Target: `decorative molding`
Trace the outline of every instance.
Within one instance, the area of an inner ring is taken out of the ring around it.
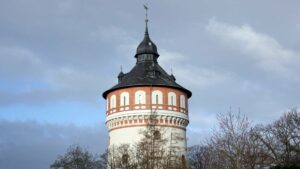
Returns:
[[[112,114],[108,115],[107,114],[106,121],[117,118],[121,118],[125,116],[134,116],[138,115],[140,116],[151,115],[151,111],[151,110],[133,110],[129,111],[125,111]],[[188,120],[188,115],[186,114],[175,111],[165,110],[152,110],[153,111],[152,114],[154,111],[156,115],[165,116],[176,117]]]
[[[151,121],[150,116],[150,114],[134,114],[136,115],[131,115],[123,116],[112,118],[106,121],[106,125],[109,130],[111,130],[117,128],[132,127],[136,127],[142,125],[148,126],[149,125],[153,125],[169,127],[175,127],[185,129],[189,122],[188,119],[174,116],[170,115],[167,115],[157,114],[155,119]]]
[[[116,130],[125,128],[138,127],[145,127],[150,125],[147,124],[142,124],[138,125],[130,125],[117,127],[107,130],[110,132]],[[163,127],[167,127],[180,129],[184,131],[186,131],[186,128],[181,127],[177,126],[167,125],[158,125],[156,126]]]

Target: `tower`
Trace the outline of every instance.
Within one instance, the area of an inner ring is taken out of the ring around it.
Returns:
[[[109,133],[109,146],[125,144],[133,144],[139,142],[141,139],[140,131],[149,126],[154,125],[163,129],[164,129],[163,137],[167,139],[169,149],[173,146],[179,147],[178,148],[175,155],[185,157],[186,155],[186,128],[189,122],[188,113],[188,99],[191,97],[192,93],[177,83],[175,77],[171,72],[170,76],[159,64],[158,61],[159,55],[156,46],[150,38],[148,31],[148,20],[146,17],[146,26],[143,41],[138,45],[135,56],[136,62],[134,67],[127,73],[120,72],[118,76],[118,84],[103,93],[103,97],[105,98],[107,103],[106,112],[106,123]],[[173,138],[176,136],[182,138],[174,142]],[[155,116],[155,124],[151,122],[153,121],[152,116]]]

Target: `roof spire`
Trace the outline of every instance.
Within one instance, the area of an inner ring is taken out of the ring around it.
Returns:
[[[145,54],[151,54],[155,55],[153,59],[153,60],[157,61],[156,60],[159,55],[157,51],[157,48],[155,44],[151,41],[148,31],[148,10],[149,10],[147,2],[144,4],[145,14],[145,32],[143,41],[141,42],[137,48],[137,51],[135,57],[138,58],[138,55]],[[142,60],[144,60],[143,58]]]
[[[120,65],[120,68],[121,70],[118,76],[118,82],[120,83],[122,80],[125,74],[124,75],[122,68],[123,70],[122,65]]]
[[[146,23],[145,35],[148,35],[148,20],[149,22],[148,17],[148,10],[149,10],[148,6],[148,2],[146,2],[145,6],[144,4],[145,14],[145,25]]]

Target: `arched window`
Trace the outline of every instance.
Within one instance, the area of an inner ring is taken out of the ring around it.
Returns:
[[[135,93],[135,104],[146,104],[146,95],[145,91],[140,90],[136,92]]]
[[[182,95],[180,97],[180,107],[182,108],[186,108],[186,104],[185,106],[186,102],[185,104],[186,100],[185,102],[185,97],[186,96]]]
[[[152,104],[163,104],[163,95],[161,91],[157,90],[156,90],[152,92]]]
[[[116,96],[114,95],[113,94],[110,98],[110,106],[111,110],[112,108],[116,108]]]
[[[124,106],[129,105],[129,93],[127,92],[122,92],[120,96],[120,106]]]
[[[175,106],[177,105],[176,100],[176,94],[173,92],[169,92],[168,95],[168,105]]]

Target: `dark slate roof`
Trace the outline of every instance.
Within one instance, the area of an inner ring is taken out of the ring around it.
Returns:
[[[147,26],[146,29],[143,41],[140,43],[137,49],[135,57],[136,57],[141,54],[153,54],[157,56],[159,56],[159,54],[158,54],[156,45],[152,42],[149,36]]]
[[[131,87],[138,86],[153,86],[168,87],[178,89],[186,93],[189,99],[191,97],[192,93],[188,90],[181,86],[175,82],[176,78],[172,75],[168,75],[160,66],[157,61],[157,59],[159,56],[156,45],[152,42],[148,33],[147,22],[146,20],[146,29],[143,41],[138,45],[137,52],[135,56],[137,59],[137,63],[130,72],[125,74],[121,71],[118,76],[118,80],[119,80],[118,84],[103,93],[103,97],[106,98],[108,94],[113,91],[118,89]]]
[[[128,73],[123,75],[122,80],[116,85],[102,94],[105,99],[109,92],[119,89],[136,86],[152,86],[169,87],[173,88],[178,89],[186,93],[188,97],[191,97],[192,93],[188,90],[181,86],[175,82],[174,76],[170,75],[169,75],[162,69],[158,63],[144,62],[145,63],[140,63],[136,64],[132,70]]]

